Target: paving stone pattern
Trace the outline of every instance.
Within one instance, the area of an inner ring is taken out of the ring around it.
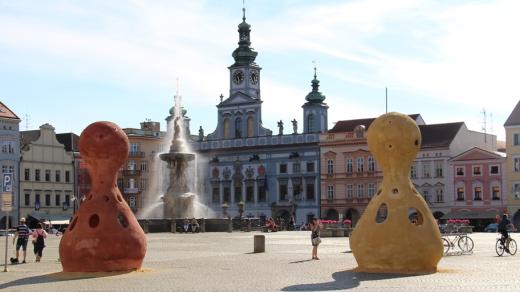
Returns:
[[[477,233],[471,235],[475,243],[474,253],[470,255],[452,256],[445,257],[440,261],[438,273],[426,275],[398,275],[357,273],[350,271],[357,266],[348,244],[348,238],[324,238],[319,248],[320,261],[310,260],[311,255],[310,232],[288,232],[266,233],[266,253],[253,253],[253,236],[260,233],[253,232],[184,234],[147,234],[148,248],[142,271],[126,273],[73,274],[61,273],[61,266],[58,260],[59,237],[50,236],[41,263],[35,263],[32,251],[28,255],[28,264],[9,265],[7,273],[0,272],[0,291],[215,291],[297,291],[301,290],[324,291],[336,290],[375,291],[520,291],[520,255],[498,257],[494,250],[496,233]],[[5,238],[0,236],[0,250],[3,258]],[[9,257],[14,255],[13,245],[9,245]]]

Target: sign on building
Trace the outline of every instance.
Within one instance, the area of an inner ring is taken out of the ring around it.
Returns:
[[[0,200],[1,198],[0,207],[0,211],[5,212],[11,212],[12,210],[12,194],[7,192],[3,192],[1,195]]]
[[[3,174],[2,185],[2,192],[9,192],[9,193],[13,191],[12,186],[13,188],[13,173],[5,173]]]

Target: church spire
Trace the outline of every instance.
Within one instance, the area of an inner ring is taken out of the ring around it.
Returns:
[[[305,99],[310,103],[321,103],[325,100],[325,96],[320,92],[319,91],[319,82],[320,82],[317,78],[316,68],[316,64],[313,60],[314,66],[314,78],[311,82],[312,86],[312,91],[307,95]]]
[[[251,26],[246,22],[245,9],[245,5],[242,9],[243,13],[242,22],[238,25],[239,41],[238,43],[239,47],[233,51],[232,55],[236,62],[231,67],[238,66],[255,64],[254,61],[258,53],[254,49],[249,46],[251,45],[250,38]]]

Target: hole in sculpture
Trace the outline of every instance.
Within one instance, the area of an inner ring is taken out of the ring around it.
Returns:
[[[421,212],[414,208],[408,208],[408,218],[411,224],[419,226],[423,224],[423,217],[421,213]]]
[[[397,188],[393,188],[392,193],[397,195],[399,192],[399,191]]]
[[[377,193],[377,195],[380,195],[382,191],[382,189],[379,189]]]
[[[377,212],[376,217],[376,223],[383,223],[387,218],[387,206],[384,202],[383,204],[381,204]]]
[[[117,199],[119,202],[123,202],[123,197],[122,199],[121,195],[117,195]]]
[[[98,226],[99,224],[99,220],[100,220],[98,215],[96,214],[94,214],[90,216],[89,222],[89,226],[92,228],[94,228]]]
[[[414,143],[417,147],[419,144],[419,142],[417,138]]]
[[[128,222],[125,216],[121,213],[119,213],[118,216],[118,220],[122,227],[127,228],[128,226]]]
[[[389,144],[388,147],[390,149],[392,149],[393,145],[392,147],[392,144]]]
[[[93,196],[90,194],[89,194],[87,198],[87,200],[91,200]]]
[[[76,224],[78,219],[77,215],[72,221],[69,227],[69,231],[72,231]]]
[[[103,196],[105,202],[108,202],[109,201],[109,197],[107,196]]]

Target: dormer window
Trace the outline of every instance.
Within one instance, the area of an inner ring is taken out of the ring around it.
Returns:
[[[354,130],[355,136],[355,138],[360,139],[362,139],[364,136],[365,130],[365,126],[361,125],[357,125],[359,126],[356,126]]]

